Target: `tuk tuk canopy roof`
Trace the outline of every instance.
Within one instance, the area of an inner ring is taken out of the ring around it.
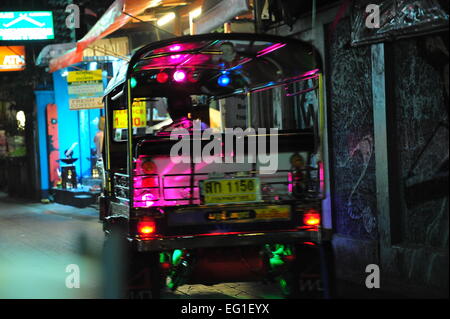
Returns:
[[[123,65],[122,69],[110,81],[105,91],[105,96],[113,96],[125,91],[125,83],[130,79],[133,97],[161,97],[179,93],[194,95],[205,95],[217,97],[251,92],[293,82],[315,74],[321,70],[321,60],[317,51],[311,44],[295,39],[269,35],[232,33],[228,34],[215,33],[180,37],[152,43],[141,48],[132,56],[130,62]]]

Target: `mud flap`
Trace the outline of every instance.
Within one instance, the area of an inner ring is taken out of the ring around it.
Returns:
[[[156,299],[160,298],[160,293],[163,286],[164,277],[160,267],[159,258],[159,253],[154,252],[150,253],[140,253],[134,250],[127,240],[123,226],[119,224],[108,227],[108,233],[105,239],[103,250],[103,267],[104,297],[108,299],[126,298],[131,299]]]
[[[292,266],[291,270],[286,279],[290,291],[287,297],[297,299],[326,299],[331,298],[333,288],[333,262],[331,244],[323,243],[320,245],[312,245],[304,244],[296,246],[296,259]]]
[[[99,208],[99,219],[100,221],[104,221],[105,218],[107,213],[107,203],[106,198],[102,195],[101,194],[98,198]]]
[[[161,269],[159,263],[159,253],[140,253],[132,251],[128,254],[125,286],[126,292],[126,297],[129,299],[159,299],[161,296],[161,292],[164,283]]]

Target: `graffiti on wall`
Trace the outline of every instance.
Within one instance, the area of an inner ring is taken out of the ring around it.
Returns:
[[[360,239],[374,239],[378,238],[376,195],[375,165],[373,139],[373,125],[371,71],[371,54],[370,47],[350,47],[350,23],[348,19],[343,19],[336,27],[332,37],[328,39],[328,54],[329,58],[328,77],[329,98],[327,104],[329,110],[330,134],[331,145],[330,152],[332,177],[331,186],[333,195],[332,199],[335,227],[337,233]]]
[[[358,190],[358,188],[363,180],[366,176],[367,170],[373,155],[374,148],[373,145],[373,138],[369,135],[365,135],[362,139],[350,152],[350,159],[352,159],[359,154],[362,159],[362,164],[361,171],[357,180],[353,186],[347,201],[348,215],[353,219],[357,220],[361,219],[363,223],[364,228],[368,233],[372,233],[377,228],[376,219],[374,215],[370,206],[367,206],[362,209],[354,209],[352,201],[353,196]]]

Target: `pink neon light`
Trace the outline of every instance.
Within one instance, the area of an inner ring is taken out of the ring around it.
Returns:
[[[286,46],[286,44],[278,43],[275,44],[270,46],[262,50],[257,53],[257,57],[259,57],[265,55],[281,48],[285,46]]]
[[[324,171],[324,167],[323,162],[320,161],[318,164],[319,166],[319,177],[320,189],[323,193],[325,192],[325,188]]]
[[[142,200],[145,201],[145,205],[148,207],[152,206],[155,203],[152,201],[150,201],[154,199],[154,198],[153,194],[146,194],[142,196]]]
[[[318,69],[314,69],[312,70],[307,72],[301,75],[302,76],[307,76],[312,75],[318,72],[320,70]]]
[[[293,192],[293,177],[291,172],[289,172],[288,175],[288,192],[292,194]]]
[[[136,198],[134,202],[134,207],[149,207],[153,206],[155,202],[154,201],[155,197],[153,194],[149,193],[142,195],[141,198]]]
[[[173,78],[176,82],[180,82],[184,81],[186,77],[186,73],[184,71],[178,70],[179,71],[175,71],[174,75],[173,73]]]
[[[181,47],[179,44],[175,44],[175,45],[169,47],[169,50],[172,51],[180,51]]]

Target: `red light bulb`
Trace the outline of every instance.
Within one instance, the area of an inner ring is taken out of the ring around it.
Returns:
[[[168,82],[167,81],[169,77],[168,74],[164,72],[161,72],[157,74],[156,78],[157,82],[162,83]]]

